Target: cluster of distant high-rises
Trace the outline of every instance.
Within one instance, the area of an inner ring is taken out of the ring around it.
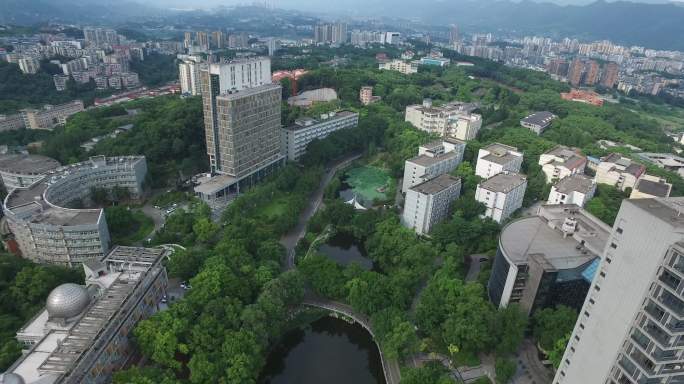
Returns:
[[[245,48],[249,47],[249,36],[246,32],[228,33],[218,30],[209,33],[205,31],[188,32],[184,32],[183,47],[193,52],[193,48],[197,48],[202,51],[206,51],[210,49],[237,48]]]
[[[342,44],[347,43],[349,39],[347,31],[347,24],[342,22],[331,24],[318,24],[314,26],[314,43],[321,43]]]
[[[553,59],[547,65],[547,71],[552,74],[567,78],[571,85],[575,86],[584,85],[590,86],[601,85],[607,88],[613,88],[617,83],[619,71],[619,67],[617,63],[611,62],[605,63],[602,67],[596,60],[584,60],[580,58],[576,58],[570,62],[564,59]]]

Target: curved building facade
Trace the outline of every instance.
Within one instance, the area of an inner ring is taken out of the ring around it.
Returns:
[[[58,264],[72,266],[103,256],[110,249],[110,237],[103,209],[80,209],[68,208],[79,201],[88,201],[93,188],[111,190],[115,188],[125,188],[133,198],[141,197],[143,190],[143,183],[147,170],[146,159],[141,156],[111,157],[98,156],[84,162],[62,167],[52,171],[28,187],[15,189],[5,199],[3,207],[7,222],[23,256],[36,262]]]
[[[36,155],[14,154],[0,156],[0,179],[8,192],[18,188],[25,188],[42,179],[47,173],[60,167],[60,163],[54,159],[44,156]]]
[[[488,293],[491,301],[498,307],[505,307],[512,303],[518,304],[528,315],[538,309],[561,304],[580,309],[590,285],[611,231],[610,227],[576,205],[545,205],[540,208],[537,216],[523,218],[509,223],[502,230],[488,285]]]

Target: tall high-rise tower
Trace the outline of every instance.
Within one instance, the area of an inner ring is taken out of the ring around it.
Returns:
[[[452,46],[460,41],[459,29],[457,25],[452,25],[449,32],[449,42]]]
[[[579,59],[577,58],[572,61],[568,73],[568,80],[572,86],[579,86],[581,82],[584,68],[584,63]]]
[[[603,73],[601,79],[601,85],[607,88],[613,88],[618,79],[619,67],[617,63],[613,62],[610,62],[605,65]]]
[[[591,287],[581,310],[553,383],[558,384],[597,383],[621,384],[654,383],[668,384],[681,383],[684,376],[684,269],[684,198],[635,199],[623,201]]]
[[[208,65],[199,72],[201,77],[206,141],[212,174],[224,175],[220,180],[224,189],[232,188],[237,191],[241,182],[247,178],[250,182],[257,180],[265,173],[282,162],[283,157],[280,145],[281,108],[282,90],[281,86],[271,82],[270,62],[269,58],[254,58]],[[217,187],[216,182],[211,187]]]

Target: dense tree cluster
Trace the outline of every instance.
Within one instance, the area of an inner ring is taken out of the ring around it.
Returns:
[[[165,84],[178,79],[178,68],[176,64],[176,58],[172,55],[167,55],[156,53],[150,53],[145,56],[143,60],[138,60],[136,59],[131,62],[131,71],[138,73],[141,83],[150,86],[157,86]]]

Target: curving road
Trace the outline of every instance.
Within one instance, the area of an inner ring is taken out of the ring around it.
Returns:
[[[324,193],[327,186],[331,181],[337,171],[346,166],[353,161],[361,157],[361,154],[354,154],[337,161],[334,165],[327,170],[318,188],[311,197],[308,205],[302,213],[296,226],[286,234],[280,238],[280,242],[286,249],[286,254],[287,258],[286,269],[293,269],[295,266],[295,248],[300,239],[305,236],[307,223],[320,207],[322,203]]]

